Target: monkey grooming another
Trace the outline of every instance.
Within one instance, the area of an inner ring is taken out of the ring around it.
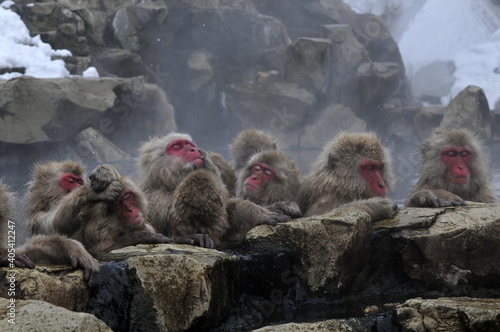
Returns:
[[[441,207],[466,205],[465,200],[486,203],[493,203],[497,201],[487,160],[481,143],[470,131],[463,129],[454,130],[438,128],[429,138],[422,142],[419,148],[421,169],[419,179],[405,201],[405,207]]]

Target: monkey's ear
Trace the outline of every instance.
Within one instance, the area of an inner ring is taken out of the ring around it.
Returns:
[[[334,169],[336,168],[339,161],[338,158],[334,157],[333,155],[329,154],[328,159],[328,164],[329,168]]]

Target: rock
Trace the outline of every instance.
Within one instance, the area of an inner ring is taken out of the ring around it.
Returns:
[[[500,329],[500,300],[496,299],[492,299],[461,297],[462,298],[414,299],[408,300],[402,305],[397,307],[394,315],[397,322],[403,331],[495,331]]]
[[[303,135],[300,138],[300,147],[305,148],[315,148],[319,147],[342,131],[353,132],[362,132],[367,130],[367,126],[365,122],[356,116],[352,110],[340,104],[335,104],[328,107],[320,113],[314,123],[305,126]]]
[[[117,76],[122,77],[131,77],[140,76],[143,71],[143,66],[141,56],[124,49],[114,48],[106,48],[96,56],[97,59],[106,71]]]
[[[369,330],[362,323],[355,319],[349,319],[347,320],[332,320],[320,322],[312,323],[293,323],[278,325],[270,326],[254,330],[256,332],[281,332],[322,331],[341,331],[364,332],[368,332]]]
[[[86,313],[76,313],[43,301],[31,300],[16,300],[15,305],[15,313],[14,325],[8,321],[14,317],[9,316],[10,310],[7,306],[11,305],[10,299],[0,298],[0,329],[4,331],[36,331],[43,332],[64,331],[87,332],[112,332],[112,330],[104,323],[94,316]]]
[[[325,91],[329,82],[330,73],[331,41],[327,39],[311,38],[299,38],[287,47],[286,57],[284,61],[284,78],[287,83],[297,83],[300,88],[304,88],[314,94]]]
[[[184,245],[139,245],[113,251],[109,255],[109,259],[116,260],[125,260],[133,289],[133,299],[129,310],[130,318],[129,330],[152,331],[178,331],[193,328],[203,329],[204,324],[213,324],[222,320],[229,312],[236,298],[236,293],[239,268],[237,257],[219,251]]]
[[[297,84],[283,83],[272,83],[266,84],[252,83],[250,84],[231,84],[226,86],[225,97],[225,104],[229,112],[236,117],[244,128],[251,127],[268,127],[274,132],[286,132],[303,124],[307,118],[309,111],[316,101],[314,95],[304,89],[299,88]]]
[[[375,229],[388,228],[394,241],[394,247],[403,265],[405,274],[411,279],[423,282],[430,287],[446,287],[451,290],[458,290],[461,286],[473,285],[477,287],[487,287],[494,288],[500,286],[500,249],[496,244],[500,235],[500,220],[498,216],[500,212],[500,204],[490,204],[470,203],[469,206],[453,208],[405,208],[394,219],[375,224]]]
[[[423,140],[429,137],[432,133],[440,124],[446,111],[446,107],[420,107],[414,117],[414,125],[418,134],[418,137]]]
[[[72,138],[89,126],[93,126],[112,140],[124,144],[139,139],[146,140],[149,135],[167,131],[176,128],[172,107],[168,103],[166,96],[157,86],[145,84],[141,78],[130,79],[108,78],[83,78],[79,77],[52,79],[39,79],[25,76],[6,81],[0,81],[0,141],[8,143],[25,144],[43,142],[62,142]],[[123,132],[117,132],[123,128]]]
[[[300,275],[305,281],[310,291],[315,292],[322,289],[321,294],[332,293],[342,289],[350,283],[366,262],[372,229],[369,216],[365,212],[358,210],[353,210],[343,215],[328,215],[294,220],[287,223],[281,223],[275,226],[264,225],[255,227],[247,234],[246,241],[254,248],[268,249],[273,248],[287,248],[300,263]]]
[[[480,87],[474,86],[469,86],[463,90],[454,98],[449,103],[440,125],[441,128],[454,129],[466,128],[471,130],[482,137],[484,139],[492,139],[490,108],[484,92]]]
[[[100,133],[93,128],[89,127],[80,133],[74,138],[69,146],[67,146],[67,151],[73,154],[69,157],[75,160],[86,160],[87,164],[115,164],[119,162],[131,159],[131,156],[124,152],[107,139]]]
[[[165,19],[168,13],[166,3],[158,1],[156,2],[150,2],[140,3],[120,9],[115,16],[113,22],[114,35],[124,49],[131,51],[138,51],[147,46],[144,40],[144,31],[157,28]]]
[[[18,13],[30,31],[32,35],[39,34],[44,42],[49,43],[53,49],[67,49],[71,51],[73,55],[84,56],[89,54],[89,47],[87,39],[85,35],[85,22],[81,17],[55,2],[45,3],[34,3],[30,5],[15,6]]]
[[[8,268],[0,268],[0,296],[10,299],[9,292],[9,288],[11,288],[11,281],[15,282],[16,299],[21,300],[39,300],[48,302],[56,306],[59,306],[74,311],[85,311],[90,291],[86,283],[83,278],[83,270],[80,269],[74,270],[69,266],[37,265],[35,269],[16,268],[14,273]],[[15,279],[10,279],[14,275]]]

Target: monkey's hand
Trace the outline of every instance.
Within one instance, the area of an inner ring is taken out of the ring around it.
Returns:
[[[281,201],[282,202],[277,202],[267,206],[269,210],[282,214],[289,216],[293,219],[302,217],[302,214],[299,207],[297,203],[293,202]]]
[[[363,210],[369,214],[372,222],[393,218],[397,213],[399,209],[397,205],[391,200],[387,198],[381,197],[373,197],[368,199],[355,201],[340,206],[333,211],[338,212],[344,213],[342,212],[355,208]]]
[[[78,268],[83,269],[84,273],[84,280],[86,280],[89,286],[93,286],[97,282],[99,270],[99,262],[93,257],[87,251],[80,242],[70,239],[73,245],[67,247],[67,254],[70,261],[70,265],[74,268]]]
[[[95,168],[89,176],[90,182],[91,187],[94,192],[99,193],[105,190],[109,186],[111,182],[119,179],[120,175],[116,169],[112,166],[108,164],[103,164],[105,165],[100,165]]]
[[[103,191],[96,193],[95,191],[93,197],[96,200],[114,204],[114,203],[118,203],[119,198],[122,191],[122,187],[120,182],[118,181],[112,181]]]
[[[281,222],[286,222],[290,220],[291,219],[290,216],[283,214],[275,212],[271,212],[273,213],[269,213],[262,221],[262,224],[265,224],[274,226]]]
[[[14,258],[13,264],[17,267],[26,267],[31,269],[35,268],[35,264],[33,263],[29,257],[24,254],[16,254]],[[5,259],[0,259],[0,266],[9,266],[9,261],[7,258],[7,251],[5,248]]]
[[[463,206],[467,205],[463,199],[456,195],[452,193],[445,190],[420,190],[413,194],[405,206],[412,207],[442,207],[459,206]]]
[[[198,150],[202,156],[203,160],[203,168],[215,174],[220,177],[220,171],[217,167],[212,160],[210,156],[210,152],[202,149],[198,149]]]
[[[213,249],[215,246],[214,242],[211,237],[207,234],[190,234],[190,235],[179,237],[174,239],[174,243],[179,244],[184,244],[195,245],[200,247]]]

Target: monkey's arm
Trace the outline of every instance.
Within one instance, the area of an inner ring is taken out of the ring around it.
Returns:
[[[155,233],[145,230],[144,230],[127,233],[117,238],[113,244],[101,250],[100,249],[104,247],[106,243],[101,244],[96,248],[91,251],[100,251],[109,252],[113,250],[129,246],[133,246],[139,244],[151,244],[168,243],[172,243],[172,240],[166,236],[160,233]]]
[[[269,210],[282,214],[289,216],[293,219],[302,217],[302,214],[298,205],[296,202],[284,201],[279,201],[281,202],[276,202],[266,206]]]
[[[66,264],[70,265],[74,268],[80,268],[84,270],[84,278],[90,286],[94,285],[98,278],[99,262],[91,256],[80,242],[60,235],[41,235],[31,238],[23,247],[19,248],[19,252],[31,258],[35,264]]]
[[[31,269],[33,269],[35,266],[31,259],[27,256],[24,254],[18,252],[20,251],[16,251],[16,253],[14,257],[13,256],[13,260],[9,261],[8,253],[9,253],[7,248],[0,248],[0,267],[5,266],[9,266],[10,263],[12,263],[17,267],[27,267]]]
[[[373,197],[368,199],[362,200],[358,200],[348,203],[339,206],[332,211],[334,213],[343,213],[349,210],[354,209],[359,209],[367,212],[370,216],[372,222],[392,218],[397,214],[398,210],[398,206],[391,200],[387,198],[381,197]]]
[[[95,192],[90,185],[84,185],[74,190],[63,198],[59,204],[49,213],[53,214],[51,220],[47,220],[46,222],[50,223],[55,234],[56,233],[67,235],[71,235],[81,227],[81,223],[85,221],[78,217],[84,207],[93,202],[99,202],[103,201],[109,203],[114,203],[118,198],[122,190],[121,185],[118,181],[112,181],[106,188],[105,190],[98,193]]]
[[[459,206],[463,206],[467,205],[463,199],[456,195],[452,193],[441,189],[433,190],[427,189],[429,190],[419,190],[411,193],[405,204],[406,207],[442,207]]]

